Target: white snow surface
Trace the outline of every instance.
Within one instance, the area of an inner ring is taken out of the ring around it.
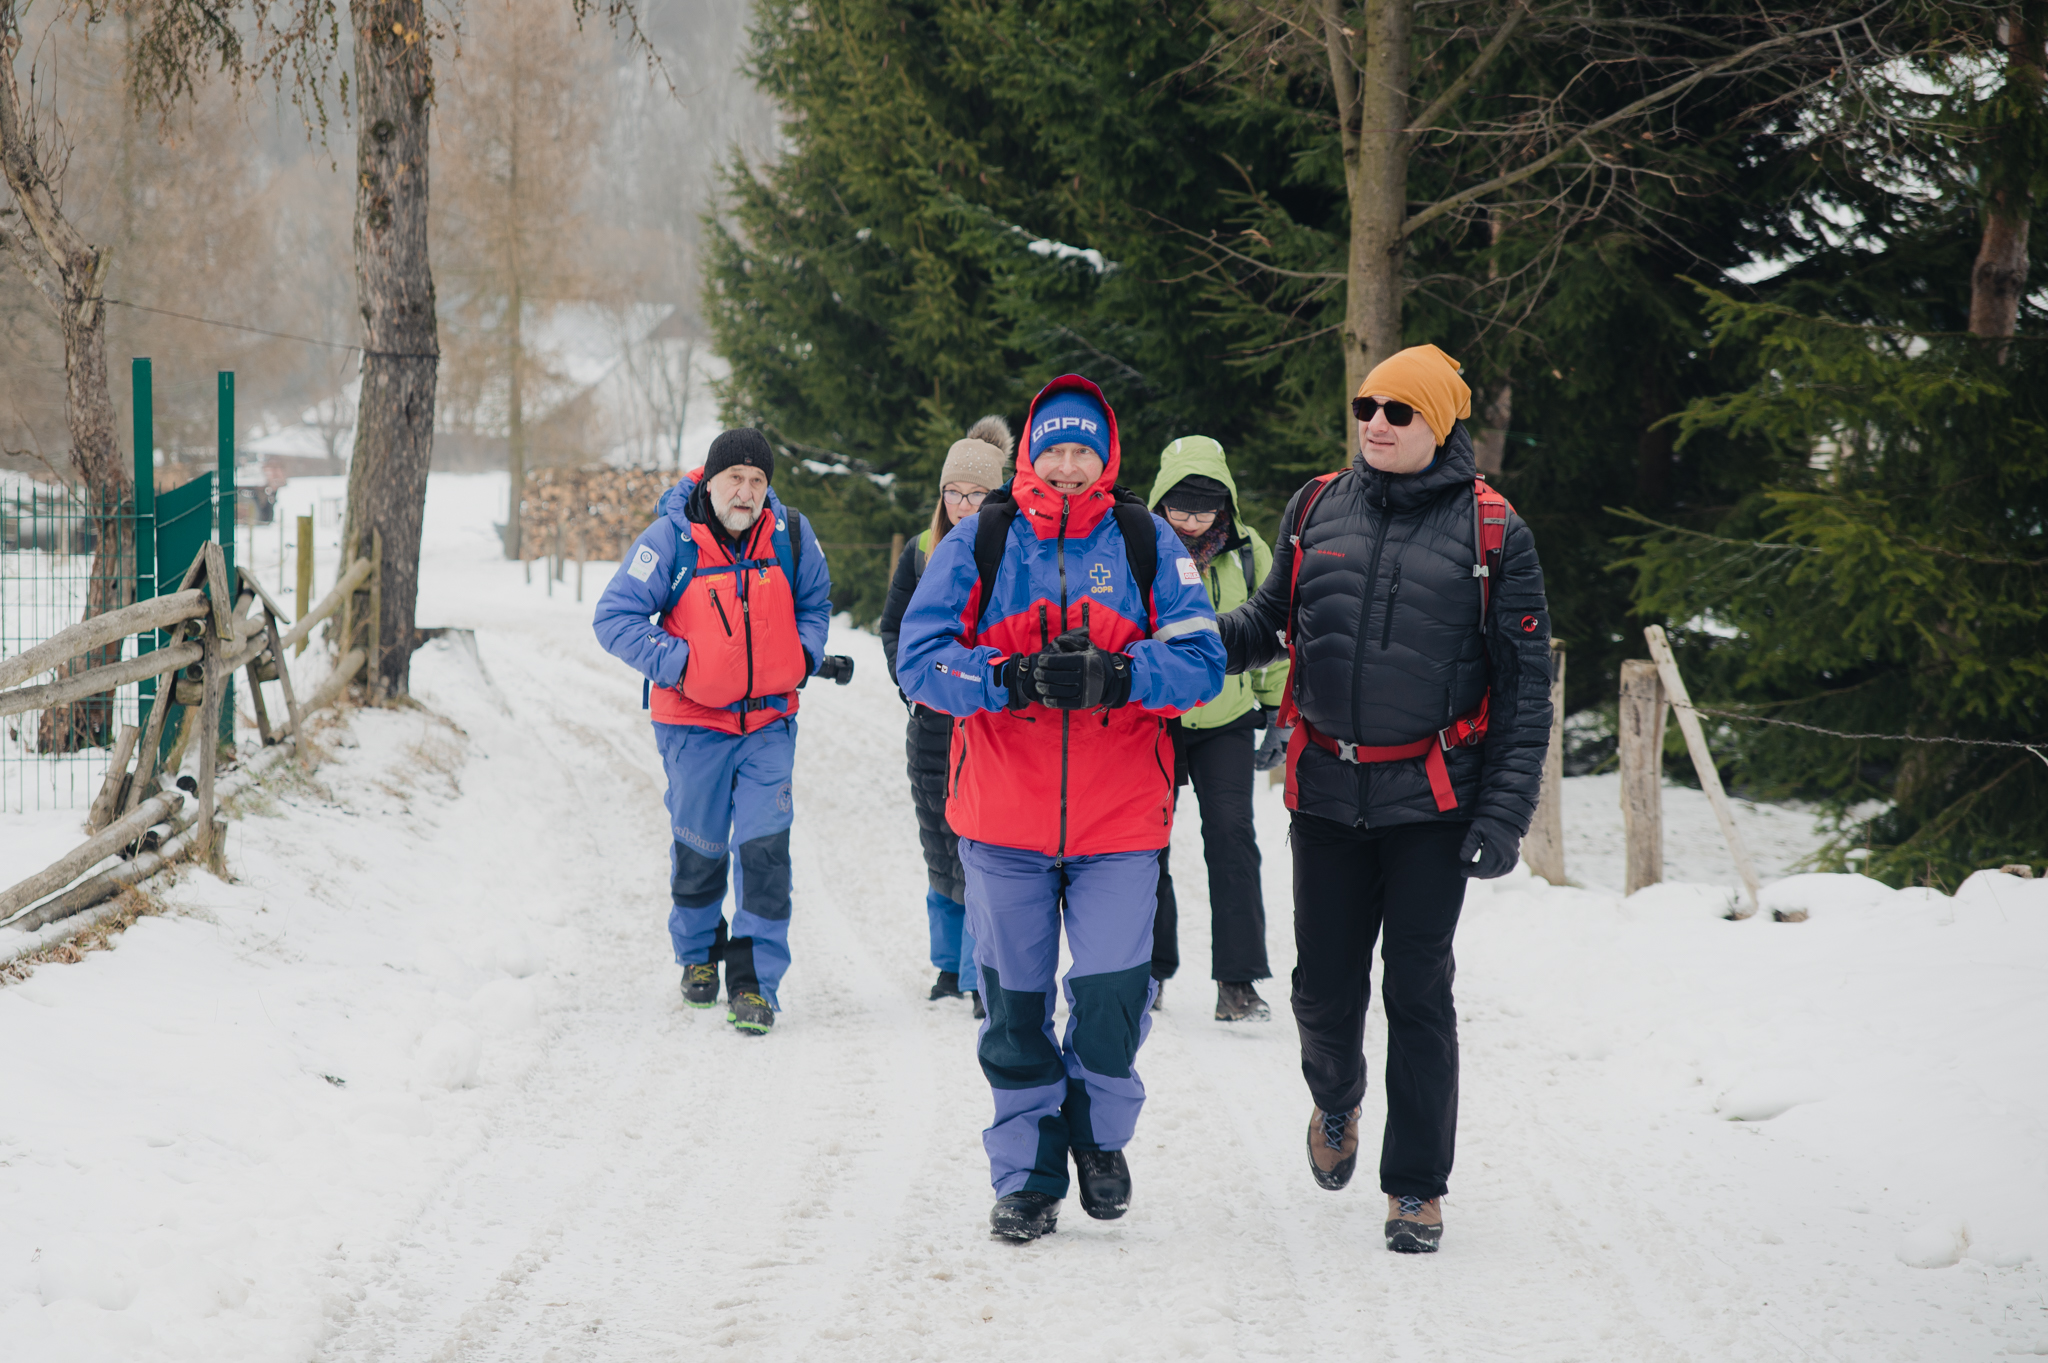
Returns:
[[[439,641],[416,656],[418,708],[354,712],[311,782],[275,777],[230,834],[231,884],[192,869],[110,949],[0,989],[0,1356],[29,1360],[1304,1359],[1981,1359],[2048,1351],[2048,882],[1980,874],[1953,896],[1787,871],[1817,839],[1807,815],[1746,809],[1771,905],[1808,909],[1808,922],[1723,921],[1734,877],[1704,805],[1669,791],[1666,884],[1622,900],[1613,783],[1568,783],[1569,890],[1514,875],[1471,887],[1458,944],[1464,1093],[1442,1254],[1388,1255],[1370,1145],[1347,1192],[1320,1191],[1303,1166],[1308,1115],[1284,981],[1293,960],[1281,792],[1258,787],[1276,1019],[1233,1027],[1213,1021],[1198,830],[1190,799],[1175,834],[1184,963],[1138,1063],[1151,1095],[1129,1153],[1136,1193],[1124,1220],[1090,1222],[1070,1198],[1057,1235],[1027,1247],[989,1241],[981,1130],[991,1112],[964,1003],[929,1003],[922,870],[902,765],[903,717],[874,638],[840,625],[833,645],[858,659],[854,684],[806,690],[796,777],[794,960],[774,1034],[757,1040],[681,1003],[664,929],[668,849],[659,770],[635,680],[596,646],[587,619],[608,564],[548,594],[496,555],[502,477],[433,477],[420,620],[476,629],[477,655]],[[1379,1125],[1384,1022],[1374,1007],[1366,1124]]]

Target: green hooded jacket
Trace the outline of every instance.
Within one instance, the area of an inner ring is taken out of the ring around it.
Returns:
[[[1220,444],[1209,437],[1191,436],[1172,441],[1162,452],[1159,473],[1146,503],[1156,510],[1167,493],[1187,476],[1200,475],[1215,479],[1229,490],[1233,535],[1204,571],[1204,581],[1213,606],[1220,617],[1249,599],[1241,555],[1246,545],[1252,554],[1254,587],[1270,572],[1272,555],[1268,544],[1238,516],[1236,487]],[[1284,697],[1289,665],[1284,657],[1268,666],[1245,674],[1226,676],[1221,694],[1183,716],[1180,722],[1189,729],[1215,729],[1238,719],[1258,705],[1276,711]]]

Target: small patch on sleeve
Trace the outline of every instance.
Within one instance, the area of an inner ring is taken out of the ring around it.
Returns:
[[[1191,558],[1183,557],[1177,560],[1179,579],[1182,584],[1191,586],[1200,585],[1200,573]]]
[[[641,582],[646,582],[657,566],[657,555],[651,547],[643,544],[637,548],[632,562],[628,569],[629,576]]]

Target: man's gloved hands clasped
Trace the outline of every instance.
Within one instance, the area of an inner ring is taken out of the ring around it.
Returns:
[[[1517,863],[1520,837],[1496,820],[1483,817],[1475,819],[1460,848],[1459,859],[1461,874],[1467,878],[1493,879],[1507,874]]]
[[[1117,708],[1128,702],[1131,689],[1130,658],[1100,649],[1089,643],[1085,631],[1074,630],[1060,636],[1051,650],[1011,658],[1004,663],[1000,677],[1010,692],[1010,708],[1019,708],[1033,701],[1059,709]]]
[[[842,686],[849,684],[854,674],[854,660],[848,655],[826,655],[820,662],[815,670],[815,675],[829,679]]]
[[[1284,762],[1293,731],[1292,726],[1283,727],[1276,724],[1268,725],[1259,748],[1255,752],[1253,760],[1253,770],[1260,772],[1268,771]]]

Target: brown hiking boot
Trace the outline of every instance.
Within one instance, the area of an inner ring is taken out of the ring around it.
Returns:
[[[1257,993],[1253,983],[1219,982],[1216,1006],[1214,1016],[1216,1021],[1231,1022],[1250,1020],[1270,1020],[1271,1014],[1269,1006]]]
[[[1355,1107],[1347,1113],[1327,1113],[1316,1107],[1308,1132],[1308,1152],[1312,1172],[1318,1185],[1327,1190],[1341,1190],[1347,1185],[1355,1171],[1359,1141],[1358,1125],[1359,1109]]]
[[[1390,1195],[1388,1217],[1385,1228],[1387,1249],[1402,1253],[1433,1253],[1439,1249],[1443,1228],[1440,1198],[1425,1199],[1405,1195]]]

